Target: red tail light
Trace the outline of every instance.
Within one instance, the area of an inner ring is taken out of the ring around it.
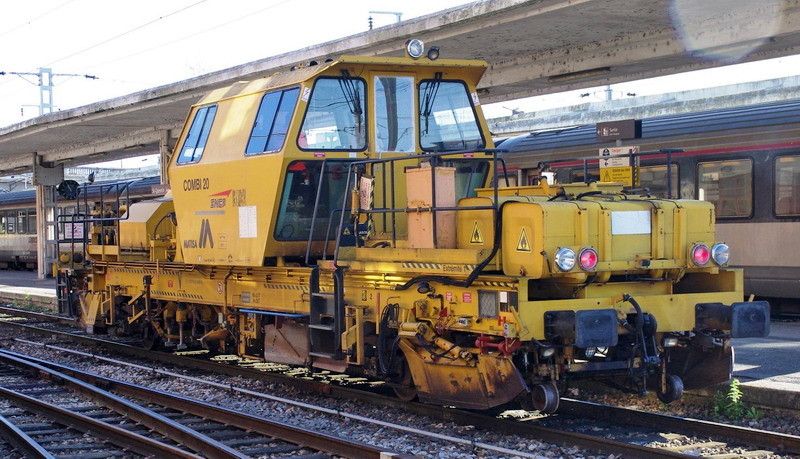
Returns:
[[[598,261],[598,254],[594,249],[590,248],[584,248],[580,253],[579,258],[579,262],[581,267],[585,270],[592,270],[596,268]]]
[[[703,266],[707,264],[711,257],[711,252],[708,246],[704,244],[697,244],[692,250],[692,258],[695,264],[699,266]]]

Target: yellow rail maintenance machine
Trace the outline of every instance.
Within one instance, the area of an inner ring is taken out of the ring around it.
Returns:
[[[604,183],[503,187],[502,164],[483,116],[476,87],[488,64],[481,61],[438,59],[438,47],[425,54],[423,43],[412,39],[403,58],[345,56],[213,91],[193,106],[167,168],[171,190],[164,198],[112,205],[120,217],[99,216],[79,221],[87,227],[86,264],[61,267],[60,298],[89,331],[140,335],[148,345],[178,348],[200,346],[268,361],[322,368],[383,379],[403,398],[480,410],[514,401],[543,412],[554,412],[570,378],[610,380],[642,392],[653,388],[665,403],[680,398],[683,389],[728,380],[732,366],[731,337],[764,336],[769,332],[769,304],[743,301],[742,271],[727,268],[728,246],[716,240],[713,204],[701,201],[650,198],[623,193],[622,185]]]

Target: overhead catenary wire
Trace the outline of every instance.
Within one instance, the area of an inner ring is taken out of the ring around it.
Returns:
[[[65,60],[84,53],[139,30],[162,20],[183,12],[188,10],[207,1],[208,0],[199,0],[199,1],[171,12],[121,33],[92,45],[88,47],[70,54],[44,65],[44,67],[48,67]]]
[[[143,54],[195,37],[212,31],[249,18],[255,15],[290,2],[292,0],[283,0],[258,10],[246,14],[231,20],[203,30],[198,31],[171,41],[160,44],[128,55],[117,57],[111,60],[98,64],[92,65],[86,68],[92,69],[100,67]]]
[[[76,0],[69,0],[39,15],[5,31],[0,33],[0,37],[2,37],[18,30],[36,21],[53,13],[63,7],[75,1]]]

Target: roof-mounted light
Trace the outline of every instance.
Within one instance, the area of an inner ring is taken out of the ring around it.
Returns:
[[[424,44],[421,40],[415,39],[410,39],[405,43],[408,56],[414,59],[419,59],[424,53],[425,48]]]
[[[427,54],[427,58],[433,61],[434,60],[438,59],[440,55],[440,52],[439,47],[435,46],[431,46]]]

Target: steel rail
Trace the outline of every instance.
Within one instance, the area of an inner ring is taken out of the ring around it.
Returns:
[[[128,397],[135,398],[224,424],[303,446],[309,447],[329,454],[347,457],[379,458],[388,456],[399,457],[393,453],[366,443],[352,441],[329,435],[321,432],[305,430],[288,424],[257,417],[251,414],[226,408],[199,400],[153,389],[143,386],[91,373],[72,367],[7,350],[0,350],[0,354],[6,354],[57,370],[59,372],[68,374],[82,381]]]
[[[18,451],[22,452],[26,458],[49,459],[54,459],[54,456],[28,435],[5,417],[0,414],[0,435],[7,439],[12,446]]]
[[[29,330],[44,335],[56,335],[65,339],[81,343],[97,345],[109,351],[158,362],[192,368],[211,373],[233,376],[245,376],[274,383],[290,385],[311,392],[342,399],[357,399],[388,407],[407,410],[417,414],[474,426],[487,430],[518,434],[565,446],[576,446],[589,450],[605,453],[633,455],[640,457],[685,457],[685,455],[661,449],[642,446],[520,422],[502,420],[486,415],[426,404],[404,402],[396,398],[314,381],[303,380],[283,375],[158,352],[148,351],[137,347],[65,332],[56,332],[19,323],[0,321],[0,325]],[[764,431],[760,440],[752,443],[767,447],[794,451],[800,437]],[[705,429],[711,429],[714,423],[702,421],[680,425],[683,418],[677,418],[669,427],[680,433],[689,434],[696,433],[691,426],[706,424]],[[746,428],[721,424],[728,427],[726,434],[707,432],[740,441],[746,441],[751,436],[742,434],[739,429],[749,430]],[[658,414],[642,413],[642,417],[629,416],[630,424],[638,424],[637,420],[642,419],[642,426],[652,426]],[[598,410],[592,417],[608,418],[607,412],[601,410],[611,408],[600,404]],[[563,399],[568,407],[571,399]],[[770,440],[770,435],[775,435],[776,441]],[[649,416],[651,423],[644,423]],[[663,428],[665,424],[657,424]]]
[[[762,447],[766,447],[796,454],[800,454],[800,436],[772,432],[716,422],[634,410],[620,407],[610,406],[592,402],[562,398],[559,409],[559,413],[598,418],[603,417],[616,420],[620,422],[655,428],[668,428],[678,433],[696,435],[704,435],[727,438]]]
[[[162,443],[141,435],[69,410],[0,386],[0,396],[9,400],[14,404],[32,412],[42,414],[47,417],[56,420],[60,423],[80,431],[94,434],[105,439],[114,444],[128,448],[140,454],[174,458],[197,458],[197,456],[170,445]]]
[[[75,337],[78,342],[96,344],[108,350],[148,360],[197,369],[207,372],[232,376],[247,376],[266,381],[297,387],[311,392],[342,399],[356,399],[384,406],[411,411],[417,414],[450,421],[462,424],[473,425],[482,429],[516,434],[567,447],[576,447],[608,454],[622,454],[645,458],[685,457],[685,455],[660,449],[626,443],[573,432],[544,427],[531,424],[500,420],[490,416],[438,406],[404,402],[396,398],[338,386],[293,378],[288,376],[268,373],[261,371],[157,352],[104,340],[93,340],[86,336],[78,336],[59,331],[58,336],[67,339]],[[0,321],[0,325],[12,324],[11,326],[29,330],[46,335],[53,335],[52,330],[40,329],[27,325]]]
[[[0,306],[0,314],[8,314],[33,319],[51,322],[56,322],[71,325],[76,325],[79,319],[75,318],[26,310],[17,308]]]
[[[168,418],[113,394],[67,375],[30,361],[14,356],[0,349],[0,360],[10,365],[26,369],[34,370],[57,380],[96,401],[102,405],[172,439],[199,453],[212,457],[224,458],[226,457],[242,459],[248,457],[235,450],[201,433],[180,424]],[[1,390],[4,395],[11,397],[16,395],[16,399],[22,402],[21,395],[13,391]],[[196,457],[185,454],[181,457]],[[36,399],[30,399],[42,403]]]

